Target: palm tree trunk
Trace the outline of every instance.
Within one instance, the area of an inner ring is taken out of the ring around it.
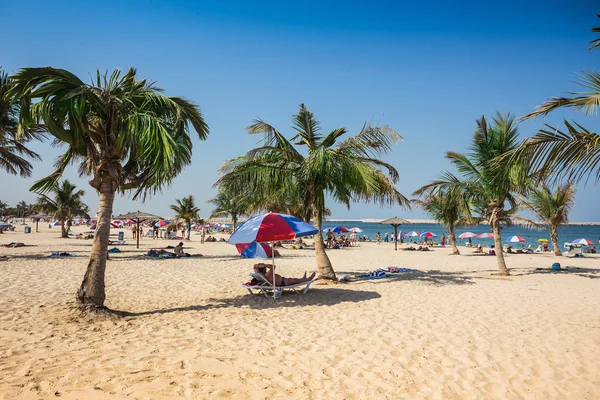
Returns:
[[[556,256],[563,256],[563,255],[559,247],[558,240],[557,227],[552,225],[551,230],[551,240],[554,248],[554,252]]]
[[[235,232],[237,224],[237,216],[232,215],[232,222],[233,228],[232,232]]]
[[[336,276],[334,271],[330,260],[326,253],[325,246],[322,235],[322,220],[318,216],[317,211],[314,214],[314,221],[316,222],[318,231],[315,237],[315,247],[317,262],[317,266],[320,279],[325,279],[336,280]]]
[[[94,237],[88,266],[82,282],[77,294],[77,299],[81,308],[86,308],[94,310],[104,308],[105,294],[105,274],[110,227],[115,192],[112,180],[109,173],[105,172],[100,185],[97,227]]]
[[[460,252],[456,244],[456,230],[452,228],[450,230],[449,228],[450,239],[451,243],[452,251],[451,255],[460,255]]]
[[[190,241],[191,227],[191,220],[185,222],[187,222],[186,231],[187,229],[187,238],[186,240]]]
[[[61,238],[68,238],[68,232],[65,226],[66,224],[67,223],[63,220],[60,220],[61,232]]]
[[[500,222],[496,216],[498,210],[494,210],[491,220],[491,224],[492,232],[494,236],[495,250],[498,266],[499,271],[499,275],[504,276],[510,275],[509,271],[506,265],[503,253],[500,228]]]

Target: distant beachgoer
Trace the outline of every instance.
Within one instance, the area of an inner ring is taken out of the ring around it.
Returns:
[[[466,246],[468,247],[472,247],[473,246],[472,244],[472,240],[469,236]]]
[[[390,234],[387,232],[386,231],[384,238],[384,240],[386,243],[389,242]]]
[[[444,247],[445,245],[446,239],[445,234],[442,234],[440,242],[441,242],[441,246]]]
[[[376,243],[377,244],[379,245],[381,241],[381,236],[380,232],[377,232]]]
[[[335,235],[330,228],[328,231],[326,235],[327,237],[327,247],[330,248],[331,248],[333,240],[333,239]]]
[[[483,248],[481,244],[478,244],[475,250],[474,249],[474,253],[483,253]]]
[[[200,241],[202,245],[205,241],[205,237],[206,233],[205,227],[202,227],[200,230]]]

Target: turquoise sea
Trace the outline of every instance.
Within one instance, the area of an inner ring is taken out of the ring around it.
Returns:
[[[559,243],[562,247],[564,242],[570,242],[577,239],[584,238],[591,240],[597,246],[600,239],[600,226],[596,225],[570,225],[560,227],[558,231],[559,237]],[[323,221],[323,227],[328,228],[340,225],[349,229],[353,227],[360,227],[364,232],[356,235],[365,235],[372,240],[375,240],[378,231],[380,232],[383,240],[386,232],[393,235],[394,229],[391,225],[382,225],[375,223],[367,222],[345,221]],[[502,236],[504,242],[509,237],[515,235],[520,236],[527,240],[527,244],[537,245],[537,239],[544,238],[550,240],[549,230],[533,230],[518,226],[503,227]],[[421,233],[430,231],[438,235],[437,240],[444,234],[449,235],[445,228],[437,224],[433,224],[415,223],[416,224],[402,225],[397,229],[404,234],[413,231]],[[485,232],[491,232],[489,225],[478,225],[470,227],[457,229],[457,236],[464,232],[472,232],[478,235]],[[484,239],[472,238],[473,243],[492,244],[494,239]],[[467,240],[457,239],[459,245]],[[409,243],[411,238],[405,238]],[[417,242],[419,238],[414,238]]]

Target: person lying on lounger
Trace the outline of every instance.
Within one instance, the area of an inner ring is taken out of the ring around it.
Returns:
[[[474,253],[483,253],[483,248],[481,244],[478,244],[475,250],[474,249]]]
[[[301,283],[307,282],[313,280],[316,274],[313,272],[310,276],[306,277],[306,272],[302,278],[286,278],[282,277],[278,274],[275,274],[275,286],[280,287],[290,286]],[[259,263],[254,265],[254,272],[262,274],[272,285],[273,283],[273,269],[271,265],[263,263]]]

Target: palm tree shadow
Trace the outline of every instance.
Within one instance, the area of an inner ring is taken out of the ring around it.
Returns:
[[[450,272],[435,270],[423,271],[419,270],[415,270],[411,272],[390,273],[384,278],[375,279],[363,278],[357,278],[354,280],[349,281],[354,284],[375,283],[388,283],[396,281],[418,281],[436,285],[470,285],[475,284],[473,277],[467,276],[461,272]],[[363,272],[342,272],[336,272],[337,276],[349,275],[354,277],[365,273]]]
[[[163,309],[135,312],[115,310],[110,310],[111,313],[121,317],[140,317],[148,315],[176,313],[177,312],[202,311],[225,308],[248,308],[256,310],[294,307],[317,306],[329,306],[344,303],[355,303],[377,299],[382,297],[379,293],[372,291],[355,290],[346,288],[322,288],[320,289],[312,289],[305,294],[286,293],[281,297],[276,299],[259,294],[250,295],[250,294],[237,296],[232,298],[216,299],[209,299],[209,303],[205,305],[196,305]]]
[[[549,268],[542,268],[531,270],[525,270],[519,273],[513,273],[513,276],[521,276],[537,274],[573,275],[591,279],[600,279],[600,269],[577,267],[572,267],[568,266],[563,268],[559,271],[555,271]]]

